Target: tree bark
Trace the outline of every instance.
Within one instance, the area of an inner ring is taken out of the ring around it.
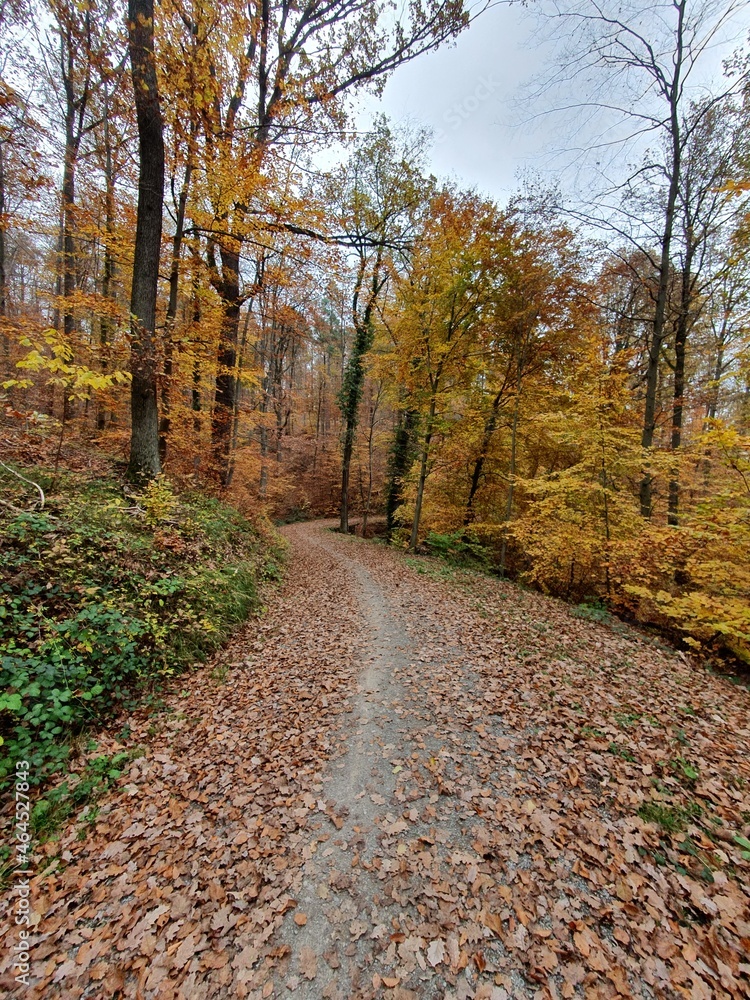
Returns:
[[[363,507],[362,530],[362,537],[366,537],[372,499],[373,487],[374,436],[376,417],[381,397],[383,387],[381,382],[378,387],[378,391],[370,409],[368,432],[368,476],[367,491],[364,500]]]
[[[66,135],[62,189],[62,286],[63,308],[63,330],[67,344],[69,344],[75,329],[75,321],[71,303],[76,284],[75,245],[73,229],[73,214],[75,206],[75,172],[80,136],[74,135],[74,123],[75,109],[70,102],[66,111],[65,129]]]
[[[60,36],[60,66],[65,98],[64,126],[65,142],[61,198],[61,258],[63,313],[63,331],[66,344],[70,347],[76,328],[73,300],[77,284],[77,258],[75,232],[76,171],[81,142],[85,129],[84,122],[90,94],[92,60],[91,49],[91,10],[87,3],[81,11],[73,7],[59,22]],[[72,401],[63,390],[63,421],[72,418]],[[79,73],[77,64],[80,58],[86,59],[82,81],[78,85]],[[81,24],[76,20],[82,13]]]
[[[105,239],[102,284],[102,297],[105,301],[105,309],[108,302],[114,299],[114,283],[116,268],[113,250],[115,219],[115,177],[110,130],[108,93],[105,88],[104,99],[105,187]],[[105,311],[100,318],[100,364],[103,372],[107,373],[109,366],[108,351],[113,338],[113,322],[111,316]],[[106,410],[100,399],[97,409],[96,424],[98,430],[103,430],[106,424]]]
[[[479,488],[491,441],[497,427],[499,412],[503,402],[504,386],[497,393],[493,400],[491,411],[485,423],[480,451],[474,465],[464,519],[464,527],[468,527],[475,519],[474,501]]]
[[[3,374],[10,375],[10,340],[4,324],[8,314],[8,302],[6,260],[6,200],[4,146],[3,142],[0,142],[0,320],[3,351]]]
[[[373,269],[369,296],[363,314],[358,313],[360,293],[366,265],[366,258],[362,257],[354,292],[352,309],[355,327],[355,337],[351,355],[345,369],[340,397],[340,406],[345,425],[342,458],[342,473],[340,527],[342,533],[348,533],[349,486],[351,462],[365,377],[364,358],[372,347],[374,339],[373,308],[385,281],[380,274],[382,251],[379,249]]]
[[[723,343],[718,347],[711,388],[711,394],[707,408],[706,416],[707,420],[715,420],[717,415],[720,396],[721,378],[724,371],[724,346]]]
[[[400,414],[396,428],[390,462],[386,496],[386,518],[387,534],[389,541],[397,524],[396,517],[396,511],[403,501],[403,479],[407,472],[409,466],[412,436],[416,425],[417,416],[415,411],[408,410]]]
[[[163,129],[154,54],[154,0],[129,0],[128,15],[129,49],[139,136],[139,186],[131,304],[131,443],[128,476],[137,480],[150,479],[160,474],[155,337],[156,305],[161,237],[165,159]]]
[[[671,449],[674,454],[680,450],[684,407],[686,345],[689,332],[692,293],[691,274],[694,248],[689,245],[685,258],[682,275],[680,306],[675,332],[675,360],[672,417]],[[675,464],[670,478],[668,500],[668,524],[675,526],[678,524],[679,504],[679,468]]]
[[[424,492],[427,475],[427,467],[436,411],[436,399],[433,393],[428,415],[422,449],[415,507],[408,552],[415,553],[418,541],[418,534],[422,508]]]
[[[520,413],[521,392],[525,363],[525,344],[519,346],[518,362],[515,397],[511,429],[511,446],[509,470],[509,482],[502,536],[500,556],[498,571],[500,576],[505,576],[507,550],[508,528],[512,516],[517,462],[517,450],[518,428]]]
[[[0,319],[5,319],[8,313],[7,304],[6,242],[6,196],[4,150],[4,143],[0,141]],[[8,340],[3,332],[4,344]]]
[[[215,473],[221,485],[225,487],[229,483],[232,433],[237,387],[236,371],[241,303],[239,279],[239,249],[222,247],[220,251],[222,270],[219,292],[222,301],[223,315],[219,347],[217,355],[217,368],[215,397],[211,428],[212,453]]]
[[[172,251],[169,281],[169,296],[165,320],[164,365],[161,387],[161,415],[159,425],[159,447],[160,461],[163,467],[167,457],[168,439],[171,426],[171,386],[174,364],[173,353],[174,347],[172,334],[177,312],[179,287],[180,265],[187,202],[193,169],[192,162],[188,162],[178,198],[175,231],[172,240]]]

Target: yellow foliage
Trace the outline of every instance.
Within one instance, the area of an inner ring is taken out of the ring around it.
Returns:
[[[20,339],[21,346],[29,349],[26,355],[15,364],[17,368],[43,377],[46,386],[60,388],[69,399],[88,399],[92,391],[102,391],[119,384],[127,384],[131,378],[131,374],[122,370],[109,373],[98,372],[74,361],[74,352],[57,331],[51,328],[45,330],[35,339],[27,335]],[[10,379],[3,383],[3,388],[26,387],[33,383],[26,379]]]

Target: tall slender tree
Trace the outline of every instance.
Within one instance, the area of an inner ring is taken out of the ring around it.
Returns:
[[[339,397],[343,426],[340,531],[348,532],[350,472],[365,376],[365,359],[374,342],[376,309],[400,256],[408,253],[414,221],[420,208],[426,204],[428,190],[420,175],[419,160],[424,147],[424,136],[419,134],[414,137],[394,135],[385,121],[381,119],[375,130],[354,153],[349,163],[332,179],[334,188],[340,192],[338,215],[342,231],[355,259],[356,273],[353,285],[351,315],[354,334],[343,376],[343,383]]]
[[[740,0],[663,0],[655,5],[642,0],[567,0],[553,4],[553,17],[568,30],[562,66],[555,82],[576,77],[587,95],[576,101],[590,113],[605,113],[608,127],[626,144],[653,135],[660,137],[655,158],[648,152],[635,173],[614,187],[609,182],[594,211],[584,210],[589,219],[635,242],[651,258],[656,276],[645,361],[642,444],[646,457],[640,488],[640,506],[643,517],[651,518],[653,507],[653,475],[648,466],[648,453],[654,444],[658,417],[658,391],[662,351],[668,332],[668,300],[673,261],[673,242],[685,151],[692,135],[717,103],[738,86],[735,81],[712,99],[702,103],[699,113],[688,122],[685,117],[697,68],[741,6]],[[649,176],[660,179],[661,194],[652,213],[639,215],[631,197]],[[619,206],[611,205],[616,190],[626,193]],[[601,147],[603,140],[590,146]]]
[[[139,139],[139,172],[138,201],[131,298],[131,438],[128,474],[133,479],[153,478],[160,473],[157,398],[157,368],[155,334],[157,293],[161,239],[165,161],[163,125],[154,53],[154,0],[129,0],[128,15],[129,52]]]

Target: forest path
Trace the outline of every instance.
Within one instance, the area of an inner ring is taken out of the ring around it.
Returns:
[[[616,622],[589,620],[564,605],[508,584],[331,532],[318,522],[284,528],[291,547],[287,578],[264,615],[235,640],[214,665],[182,679],[160,715],[138,712],[130,719],[131,743],[145,748],[91,824],[78,823],[35,861],[39,875],[33,880],[32,987],[14,987],[4,955],[0,981],[15,997],[195,1000],[295,996],[309,1000],[608,997],[742,997],[750,994],[749,866],[731,838],[750,824],[749,694]],[[101,740],[97,754],[122,748],[114,738]]]

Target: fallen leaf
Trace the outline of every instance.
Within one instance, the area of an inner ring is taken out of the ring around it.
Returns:
[[[303,946],[300,950],[298,963],[300,972],[307,980],[311,980],[315,978],[317,974],[317,956],[311,947],[307,946]]]
[[[431,966],[435,967],[444,961],[445,955],[445,946],[443,940],[439,939],[435,939],[429,944],[427,951],[427,960]]]

